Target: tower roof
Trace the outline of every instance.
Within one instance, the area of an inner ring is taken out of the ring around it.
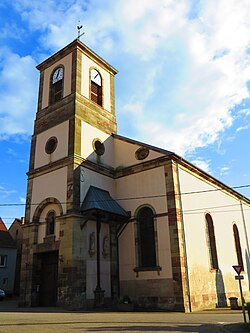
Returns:
[[[75,39],[75,40],[57,52],[55,53],[50,57],[45,60],[36,67],[37,69],[41,71],[48,67],[57,61],[63,57],[61,56],[65,56],[70,53],[74,50],[78,48],[79,49],[87,56],[92,59],[93,59],[100,64],[106,69],[114,74],[114,75],[118,73],[118,70],[117,70],[97,54],[78,39]]]

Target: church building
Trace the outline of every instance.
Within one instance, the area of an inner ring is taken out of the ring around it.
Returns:
[[[77,39],[37,66],[40,73],[38,104],[31,145],[23,239],[20,294],[20,306],[59,306],[69,309],[89,309],[115,306],[124,297],[128,298],[140,309],[153,309],[185,311],[224,306],[228,304],[229,297],[239,297],[239,286],[232,265],[240,265],[244,296],[250,300],[249,286],[250,270],[249,256],[250,216],[250,200],[174,153],[117,134],[115,107],[114,80],[117,70]]]

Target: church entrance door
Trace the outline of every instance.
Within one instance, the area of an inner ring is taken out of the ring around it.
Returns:
[[[48,252],[44,253],[41,255],[42,259],[41,268],[41,274],[40,295],[40,306],[56,306],[57,296],[57,290],[58,268],[58,251],[54,251],[52,252]]]

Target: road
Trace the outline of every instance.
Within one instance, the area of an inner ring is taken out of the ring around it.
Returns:
[[[238,311],[223,310],[205,311],[188,314],[180,313],[152,312],[134,312],[130,313],[124,312],[70,312],[54,308],[35,308],[27,309],[9,308],[1,303],[0,310],[0,333],[59,333],[70,332],[74,333],[91,332],[131,332],[135,333],[140,332],[162,332],[181,333],[185,332],[200,333],[245,333],[250,332],[250,329],[242,327],[242,314]]]

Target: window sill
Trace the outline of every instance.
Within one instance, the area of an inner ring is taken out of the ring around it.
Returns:
[[[44,243],[46,243],[51,244],[55,242],[55,235],[53,234],[48,234],[50,235],[46,235],[44,238]]]
[[[158,272],[162,270],[163,269],[159,266],[155,266],[153,267],[136,267],[134,268],[134,272],[135,272],[139,273],[137,272],[150,271],[158,271]]]

